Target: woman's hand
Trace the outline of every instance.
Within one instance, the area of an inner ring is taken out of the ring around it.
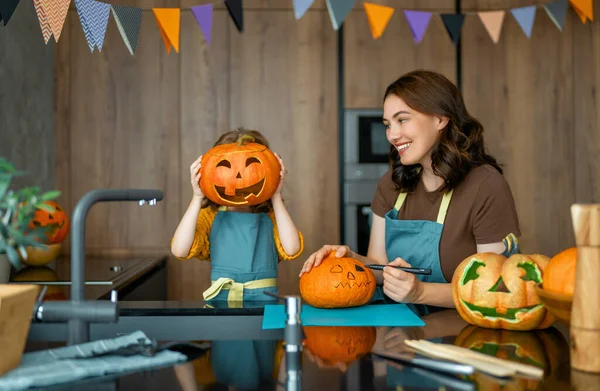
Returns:
[[[283,161],[280,156],[276,153],[274,153],[278,160],[280,164],[281,169],[280,170],[280,178],[278,186],[273,196],[273,198],[277,197],[281,198],[281,193],[284,183],[285,175],[287,172],[284,165]]]
[[[414,274],[390,267],[385,267],[383,271],[383,290],[386,295],[397,302],[401,302],[416,303],[421,296],[423,287],[421,282]],[[412,266],[401,258],[396,258],[393,262],[389,263],[390,266],[395,266],[410,267]]]
[[[346,256],[351,257],[355,257],[355,255],[348,246],[338,245],[324,245],[323,247],[311,255],[309,257],[305,262],[301,271],[299,275],[301,277],[304,273],[308,273],[313,267],[318,267],[322,262],[326,258],[331,254],[329,253],[335,252],[334,257],[340,258]]]
[[[198,198],[203,201],[204,195],[199,185],[199,181],[201,177],[201,171],[200,173],[201,165],[202,155],[195,161],[194,161],[190,167],[190,171],[191,183],[194,197]]]

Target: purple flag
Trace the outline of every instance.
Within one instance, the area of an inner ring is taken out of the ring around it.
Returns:
[[[425,33],[432,14],[429,12],[418,11],[404,10],[404,12],[408,22],[414,38],[415,43],[419,43],[422,39]]]
[[[211,4],[203,5],[195,6],[191,8],[193,14],[206,40],[208,44],[210,44],[211,36],[212,25],[213,7],[212,3]]]

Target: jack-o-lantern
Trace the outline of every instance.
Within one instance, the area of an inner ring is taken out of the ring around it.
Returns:
[[[535,284],[542,282],[543,272],[549,260],[547,256],[536,254],[531,255],[515,254],[508,258],[498,254],[490,253],[479,253],[471,256],[462,261],[455,271],[452,281],[453,300],[460,315],[466,322],[482,327],[511,330],[526,330],[547,328],[553,324],[555,319],[546,309],[535,291]]]
[[[261,204],[271,198],[279,185],[281,166],[275,154],[262,144],[255,143],[251,136],[241,136],[237,143],[219,145],[212,148],[203,156],[201,163],[201,176],[199,184],[204,195],[212,201],[220,205],[229,206],[249,206]]]
[[[47,239],[43,244],[58,244],[64,241],[69,230],[69,221],[66,212],[54,201],[45,201],[44,203],[54,209],[54,212],[49,212],[43,209],[37,209],[34,214],[33,218],[29,224],[29,228],[32,229],[42,227],[47,227],[48,229],[46,233]]]
[[[462,329],[456,338],[453,344],[492,356],[538,367],[543,369],[546,376],[551,376],[564,361],[568,362],[569,352],[569,346],[564,336],[555,328],[525,332],[487,329],[469,325]],[[507,384],[499,384],[497,379],[475,374],[473,379],[481,390],[534,390],[539,389],[540,379],[529,379],[522,377],[515,378]]]
[[[349,363],[369,353],[371,350],[376,340],[376,328],[370,327],[326,326],[328,327],[314,326],[306,326],[303,328],[305,336],[304,346],[314,355],[322,360],[325,365],[332,366],[340,363],[345,364]]]
[[[376,282],[374,274],[358,260],[348,257],[336,258],[333,251],[318,267],[314,267],[300,278],[300,292],[304,300],[313,307],[326,308],[349,307],[364,305],[369,302],[373,295],[376,287]]]

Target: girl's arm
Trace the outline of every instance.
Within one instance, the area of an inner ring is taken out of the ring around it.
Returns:
[[[272,199],[274,219],[275,219],[280,243],[283,249],[288,256],[298,254],[301,248],[300,234],[291,217],[282,199],[280,194],[276,194]]]
[[[185,258],[190,252],[196,233],[196,227],[198,216],[201,210],[202,198],[198,197],[194,195],[189,205],[176,230],[171,243],[171,251],[173,255],[179,258]]]

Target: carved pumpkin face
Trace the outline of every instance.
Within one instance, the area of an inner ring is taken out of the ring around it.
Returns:
[[[349,363],[369,353],[371,350],[376,340],[376,328],[370,327],[327,326],[329,327],[303,326],[305,336],[304,345],[311,353],[323,360],[326,365],[333,365],[341,363]]]
[[[45,201],[44,203],[54,209],[54,212],[49,212],[45,210],[37,209],[34,214],[33,218],[29,225],[30,230],[31,229],[42,227],[47,227],[51,229],[46,233],[47,239],[44,244],[57,244],[63,242],[69,230],[69,222],[68,217],[64,210],[54,201]]]
[[[227,206],[248,206],[261,204],[272,197],[279,184],[281,167],[277,158],[266,146],[252,142],[245,144],[241,142],[215,146],[202,157],[200,186],[204,195],[217,204]]]
[[[457,268],[452,279],[453,298],[458,311],[462,318],[469,323],[483,327],[512,330],[527,330],[550,327],[555,320],[546,310],[535,291],[535,285],[541,282],[544,269],[550,259],[545,256],[536,254],[532,255],[515,254],[508,259],[501,255],[489,253],[479,253],[465,259]]]
[[[303,298],[307,303],[315,307],[326,308],[348,307],[364,305],[369,302],[374,293],[376,286],[376,282],[374,274],[360,262],[352,258],[336,258],[333,251],[318,267],[312,268],[310,272],[303,274],[300,280],[300,291]]]

